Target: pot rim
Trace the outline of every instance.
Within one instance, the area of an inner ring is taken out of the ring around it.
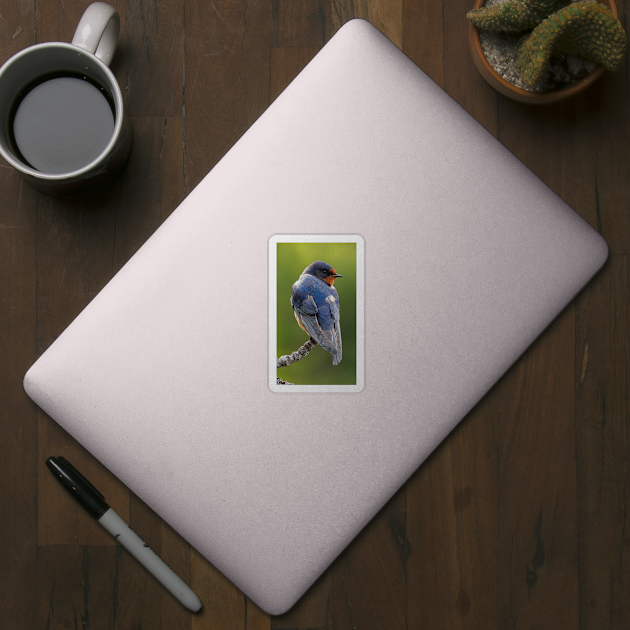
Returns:
[[[582,91],[600,78],[606,70],[599,65],[583,79],[545,92],[532,92],[519,87],[509,82],[496,72],[489,62],[484,53],[481,45],[479,29],[468,20],[468,34],[469,44],[474,63],[482,76],[493,88],[512,99],[524,102],[539,103],[548,103],[562,100]],[[618,19],[618,12],[614,0],[605,0],[602,4],[608,6]],[[478,9],[484,5],[485,0],[476,0],[473,8]]]

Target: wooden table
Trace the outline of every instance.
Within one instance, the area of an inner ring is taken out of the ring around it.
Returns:
[[[73,201],[56,200],[34,191],[4,161],[0,165],[0,421],[2,451],[0,485],[0,626],[12,630],[97,629],[342,629],[630,628],[630,159],[630,74],[627,65],[569,103],[538,107],[515,103],[497,94],[480,77],[468,54],[465,15],[471,0],[136,0],[114,1],[122,18],[121,47],[112,67],[126,96],[134,134],[133,152],[124,175],[105,193]],[[612,255],[602,271],[468,416],[288,614],[269,618],[223,577],[27,398],[20,384],[27,369],[168,216],[344,22],[355,16],[368,18],[607,239]],[[197,592],[205,605],[200,615],[190,615],[55,485],[43,462],[52,454],[66,455],[104,492],[112,505]],[[52,40],[69,41],[87,1],[0,0],[0,63],[25,46]],[[619,4],[621,20],[630,8],[627,0]]]

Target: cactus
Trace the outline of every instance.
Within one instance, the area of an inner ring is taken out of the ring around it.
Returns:
[[[552,13],[566,4],[570,0],[506,0],[505,2],[469,11],[466,16],[477,28],[485,30],[512,33],[532,29]]]
[[[568,5],[541,22],[523,42],[519,49],[517,60],[517,68],[523,79],[528,85],[533,85],[543,78],[547,68],[549,60],[554,53],[564,53],[598,63],[610,70],[614,70],[621,62],[624,56],[627,40],[625,32],[614,14],[607,8],[595,2],[585,0]]]

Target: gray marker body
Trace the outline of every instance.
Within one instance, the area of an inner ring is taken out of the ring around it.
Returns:
[[[181,604],[191,611],[196,612],[202,607],[202,603],[197,596],[157,555],[150,547],[143,542],[140,538],[114,510],[109,508],[97,521],[147,569]]]

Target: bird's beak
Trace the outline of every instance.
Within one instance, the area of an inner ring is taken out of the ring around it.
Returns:
[[[331,277],[344,277],[340,274],[334,273],[336,274],[331,274],[330,278]]]

